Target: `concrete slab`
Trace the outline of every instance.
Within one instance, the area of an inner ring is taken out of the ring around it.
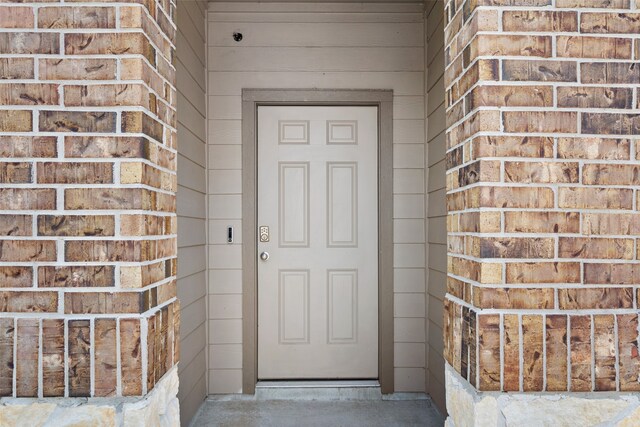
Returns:
[[[199,415],[192,423],[192,427],[207,427],[211,426],[230,427],[317,427],[326,426],[337,427],[341,426],[384,427],[406,426],[439,427],[444,425],[443,417],[432,405],[430,400],[410,400],[346,401],[303,401],[281,400],[264,401],[256,400],[237,400],[233,401],[209,400],[204,403]]]

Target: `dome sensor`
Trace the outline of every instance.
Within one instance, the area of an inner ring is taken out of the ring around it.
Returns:
[[[235,33],[234,31],[233,36],[234,41],[239,42],[243,39],[243,37],[242,33],[236,32]]]

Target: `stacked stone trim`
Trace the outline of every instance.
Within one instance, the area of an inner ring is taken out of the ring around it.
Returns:
[[[445,356],[448,363],[477,390],[536,392],[640,391],[640,358],[638,348],[640,281],[640,6],[635,0],[450,0],[446,3],[445,36],[447,125],[448,285],[444,316]]]
[[[179,306],[176,297],[176,97],[174,57],[176,42],[174,0],[98,1],[90,2],[0,2],[0,361],[0,397],[109,397],[146,395],[178,361]]]

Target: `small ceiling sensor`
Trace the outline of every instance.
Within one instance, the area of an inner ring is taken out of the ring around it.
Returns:
[[[235,33],[234,31],[233,36],[234,41],[239,42],[243,39],[243,37],[242,33],[236,32]]]

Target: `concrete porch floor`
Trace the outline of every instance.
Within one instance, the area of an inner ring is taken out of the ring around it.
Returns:
[[[229,401],[207,400],[191,427],[225,426],[232,427],[276,427],[298,426],[312,427],[329,426],[333,427],[346,426],[388,427],[397,426],[441,427],[444,423],[442,416],[432,405],[430,400],[362,400],[340,401],[260,400],[233,400]]]

